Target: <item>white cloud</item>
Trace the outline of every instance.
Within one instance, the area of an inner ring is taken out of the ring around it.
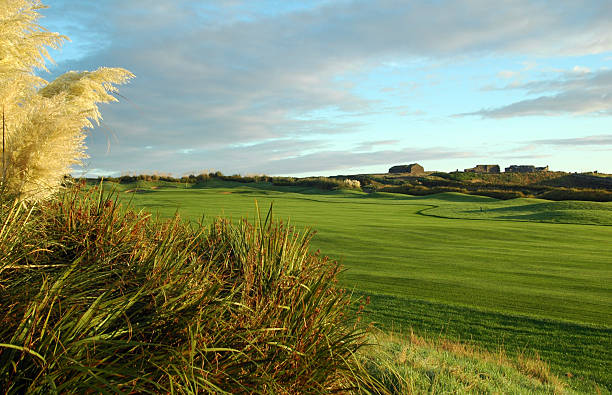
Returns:
[[[515,71],[507,70],[503,70],[498,73],[498,75],[500,78],[509,79],[515,77],[520,74],[519,72]]]
[[[399,2],[395,0],[292,2],[281,12],[269,13],[274,2],[225,1],[221,2],[110,0],[96,3],[73,0],[57,0],[46,14],[65,23],[74,33],[74,45],[87,49],[80,62],[58,67],[88,69],[102,65],[127,67],[138,77],[121,91],[130,103],[103,107],[105,122],[112,128],[119,141],[108,156],[93,155],[97,167],[155,169],[176,163],[177,168],[194,168],[194,160],[219,168],[246,168],[251,163],[269,172],[272,163],[290,168],[309,168],[304,159],[273,159],[262,157],[263,162],[249,162],[241,157],[253,158],[244,149],[228,148],[235,143],[251,144],[266,141],[275,146],[286,140],[360,131],[363,123],[347,122],[340,117],[304,117],[321,109],[330,109],[339,114],[371,114],[381,110],[381,103],[359,95],[337,77],[347,73],[359,74],[385,64],[389,67],[400,67],[413,59],[446,60],[462,57],[580,55],[612,51],[612,8],[607,0],[592,0],[586,8],[582,2],[559,0],[553,6],[546,0],[519,0],[499,2],[492,8],[490,0],[460,0]],[[513,108],[485,110],[474,114],[493,117],[533,114],[595,113],[609,111],[609,99],[600,95],[606,93],[589,88],[571,88],[566,80],[555,90],[548,86],[516,86],[529,92],[539,91],[548,93],[532,102],[515,103]],[[90,145],[94,151],[103,154],[106,142],[96,140]],[[135,157],[144,145],[156,147],[142,157]],[[370,161],[370,156],[349,155],[340,158]],[[331,155],[310,158],[339,164]],[[185,147],[195,150],[189,156],[179,153]],[[242,152],[242,156],[223,155],[228,152]],[[195,159],[191,158],[201,151],[207,154]]]
[[[612,115],[612,70],[600,70],[593,72],[567,72],[562,74],[560,78],[539,80],[521,84],[512,84],[501,89],[515,89],[522,90],[531,95],[541,95],[535,98],[527,99],[497,108],[485,109],[469,113],[457,114],[461,116],[480,116],[484,118],[506,118],[520,116],[548,116],[571,115]]]
[[[572,71],[576,73],[584,74],[592,72],[591,71],[591,69],[587,67],[577,65],[573,67]]]
[[[553,139],[535,140],[531,143],[544,145],[563,146],[594,146],[598,147],[603,146],[612,146],[612,133],[607,135],[596,135],[583,137],[571,138]]]

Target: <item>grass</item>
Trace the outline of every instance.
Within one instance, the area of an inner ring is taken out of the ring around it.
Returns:
[[[383,194],[369,195],[354,191],[325,191],[296,187],[276,187],[264,183],[247,185],[214,180],[207,184],[198,186],[176,184],[154,190],[145,182],[138,185],[145,193],[122,193],[123,198],[165,217],[172,216],[177,210],[184,216],[196,220],[205,215],[210,222],[219,214],[238,219],[245,214],[254,217],[254,201],[264,208],[274,203],[275,216],[288,219],[299,228],[311,226],[318,232],[311,245],[345,264],[348,269],[341,277],[341,283],[363,294],[372,296],[372,304],[367,308],[372,317],[386,327],[413,327],[420,332],[445,335],[452,339],[468,340],[493,351],[502,344],[510,355],[518,355],[526,350],[534,350],[551,363],[553,370],[560,374],[571,373],[575,381],[594,380],[612,390],[612,290],[610,286],[612,278],[612,226],[582,224],[601,216],[600,224],[605,223],[610,203],[557,203],[527,199],[501,202],[490,198],[449,193],[423,197]],[[133,185],[119,185],[119,189],[135,189]],[[486,217],[480,211],[480,206],[487,206]],[[551,208],[561,213],[551,217]],[[561,216],[564,223],[555,223]]]
[[[175,218],[163,222],[151,221],[151,215],[124,209],[101,194],[73,191],[29,209],[0,199],[0,321],[0,393],[255,393],[268,394],[325,393],[356,390],[363,387],[378,388],[355,355],[365,342],[365,331],[360,328],[348,294],[336,284],[340,266],[309,251],[310,233],[298,232],[268,217],[256,219],[255,224],[218,219],[207,226],[192,226]]]
[[[370,297],[371,302],[364,310],[366,317],[384,324],[384,329],[394,329],[404,333],[412,331],[431,338],[457,342],[493,352],[502,348],[511,359],[521,356],[537,359],[541,358],[548,363],[556,374],[571,377],[571,386],[580,392],[593,393],[597,387],[604,393],[610,392],[605,387],[610,365],[610,329],[531,317],[496,313],[465,307],[461,307],[421,300],[412,300],[393,296],[364,293],[359,295]]]
[[[421,214],[448,218],[467,219],[506,220],[574,224],[604,225],[612,226],[612,203],[608,202],[564,201],[556,202],[537,199],[522,198],[505,201],[499,201],[495,199],[484,199],[459,205],[442,204],[422,211]]]
[[[539,359],[519,357],[509,359],[502,350],[493,353],[480,350],[471,346],[442,339],[427,339],[411,332],[407,334],[379,334],[374,337],[375,351],[369,354],[366,363],[369,369],[392,393],[411,394],[453,393],[538,394],[567,394],[575,392],[566,386],[565,382],[552,373],[548,365]]]

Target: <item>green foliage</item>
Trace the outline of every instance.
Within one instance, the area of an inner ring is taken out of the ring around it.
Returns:
[[[565,188],[559,188],[557,189],[549,190],[537,196],[540,198],[552,200],[579,200],[601,202],[612,202],[612,191],[605,190],[587,189]]]
[[[49,83],[35,74],[37,69],[45,69],[45,59],[52,60],[45,47],[58,48],[67,37],[49,32],[36,23],[40,17],[37,11],[44,6],[37,0],[5,0],[0,5],[0,108],[2,120],[2,157],[0,163],[0,193],[18,196],[22,199],[35,201],[44,199],[59,189],[65,174],[69,173],[72,165],[77,164],[85,157],[85,129],[91,128],[102,119],[97,104],[118,101],[113,94],[117,92],[115,85],[125,83],[134,76],[126,70],[117,68],[103,68],[90,72],[69,72]]]
[[[437,177],[445,179],[452,179],[452,178],[451,174],[444,172],[433,172],[435,173],[431,173],[430,176],[435,177]]]
[[[428,176],[414,176],[366,175],[298,178],[292,177],[273,177],[264,175],[244,176],[238,175],[226,176],[219,172],[205,174],[184,176],[179,179],[170,176],[148,175],[128,175],[115,178],[107,178],[107,180],[128,184],[140,180],[175,182],[194,184],[205,184],[214,179],[248,184],[257,183],[268,183],[278,186],[287,186],[318,189],[328,191],[349,189],[384,192],[399,193],[417,196],[425,196],[448,192],[456,192],[505,200],[527,197],[555,200],[578,200],[608,202],[612,200],[612,178],[601,175],[585,174],[571,174],[555,172],[486,174],[457,172],[449,173],[433,173]]]
[[[325,190],[350,189],[359,189],[360,187],[359,183],[350,182],[354,180],[348,180],[324,177],[308,177],[306,178],[272,178],[272,184],[280,186],[291,186],[310,187]]]
[[[366,175],[361,177],[369,178],[371,183],[378,183],[376,190],[386,192],[401,193],[419,196],[430,195],[445,192],[457,192],[475,195],[487,196],[505,200],[523,197],[535,197],[544,199],[563,200],[612,201],[612,178],[599,174],[586,174],[555,172],[515,173],[488,174],[484,173],[460,172],[445,173],[437,172],[424,177],[379,175]]]
[[[191,226],[176,218],[163,222],[154,222],[149,214],[123,209],[118,202],[93,190],[85,195],[74,189],[26,211],[22,205],[0,202],[0,336],[0,390],[5,393],[133,393],[137,392],[210,393],[319,393],[355,389],[370,381],[354,356],[364,343],[364,332],[356,327],[356,315],[349,310],[350,297],[335,284],[340,266],[309,251],[310,232],[300,233],[266,216],[254,224],[217,219],[207,227]]]
[[[197,176],[191,175],[183,177],[179,179],[168,176],[132,175],[134,176],[127,175],[116,178],[110,177],[106,178],[107,181],[117,182],[125,184],[133,183],[140,180],[156,181],[159,180],[170,182],[199,184],[197,183],[206,183],[213,179],[250,184],[251,183],[270,183],[277,186],[292,186],[314,188],[325,190],[352,189],[360,190],[361,182],[357,179],[347,178],[309,177],[305,178],[283,177],[274,177],[263,175],[244,176],[238,175],[227,176],[219,172],[215,173],[201,174]]]
[[[438,186],[430,187],[422,185],[402,184],[404,185],[386,187],[378,188],[377,191],[382,192],[394,193],[398,193],[416,196],[424,196],[450,192],[465,193],[470,193],[467,189],[451,186]]]

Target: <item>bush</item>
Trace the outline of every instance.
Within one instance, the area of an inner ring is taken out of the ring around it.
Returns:
[[[304,178],[282,177],[273,177],[271,181],[274,185],[281,186],[294,186],[311,187],[320,189],[325,190],[334,190],[348,187],[342,180],[324,177],[310,177]]]
[[[433,172],[435,173],[431,173],[430,176],[439,177],[445,179],[451,179],[451,175],[448,174],[450,173],[442,172]]]
[[[480,189],[475,191],[470,191],[469,193],[474,195],[485,196],[491,197],[497,199],[506,200],[518,198],[523,198],[527,196],[523,192],[514,190],[494,190]]]
[[[567,200],[578,200],[589,201],[608,202],[612,201],[612,192],[610,191],[599,189],[586,189],[564,188],[555,188],[542,193],[537,196],[539,198],[558,201]]]
[[[417,196],[423,196],[440,193],[451,192],[467,193],[469,192],[465,189],[454,187],[428,187],[420,185],[412,186],[414,185],[406,184],[401,186],[386,187],[378,189],[378,191],[382,192],[399,193],[412,195]]]
[[[343,181],[344,187],[350,189],[359,189],[361,188],[361,184],[360,181],[352,179],[346,179],[344,180]]]
[[[26,212],[21,205],[0,202],[0,289],[0,389],[6,393],[40,392],[79,393],[88,392],[323,393],[353,389],[370,380],[353,356],[364,343],[364,331],[358,329],[349,296],[335,284],[340,266],[309,251],[310,233],[301,234],[267,218],[253,225],[243,221],[235,224],[219,218],[211,227],[192,227],[178,219],[156,224],[147,213],[126,210],[97,191],[85,193],[75,189]]]

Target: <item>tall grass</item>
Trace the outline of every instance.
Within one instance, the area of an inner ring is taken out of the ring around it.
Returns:
[[[208,392],[223,393],[322,393],[357,390],[371,380],[355,355],[365,342],[365,332],[359,328],[349,295],[335,284],[340,266],[308,250],[311,233],[299,233],[268,216],[255,221],[234,223],[219,218],[210,227],[191,226],[177,218],[166,222],[154,221],[149,214],[125,209],[97,189],[86,193],[73,188],[57,198],[26,210],[23,205],[0,202],[0,325],[0,390],[6,393],[95,392],[106,393],[161,392],[184,393]]]

